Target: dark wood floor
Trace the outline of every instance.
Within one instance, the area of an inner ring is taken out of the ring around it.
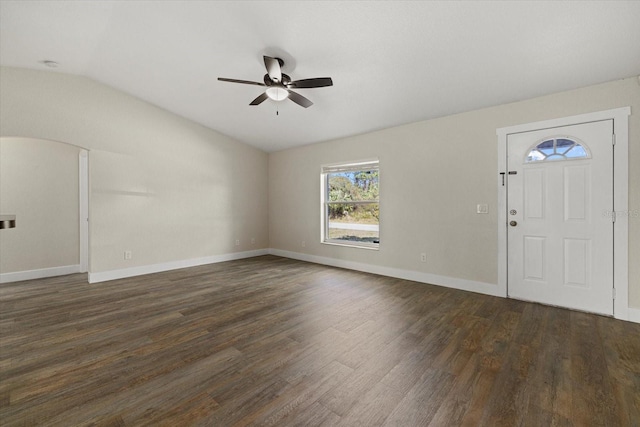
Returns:
[[[42,425],[76,426],[166,425],[233,426],[253,425],[436,426],[452,425],[485,426],[638,426],[640,422],[640,325],[593,315],[268,256],[90,285],[79,275],[8,284],[0,286],[0,423],[5,426]]]

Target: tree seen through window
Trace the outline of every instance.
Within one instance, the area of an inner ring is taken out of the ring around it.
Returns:
[[[379,242],[379,172],[376,162],[375,166],[364,169],[330,172],[326,174],[326,217],[327,228],[324,240],[332,241],[369,244],[376,246]]]

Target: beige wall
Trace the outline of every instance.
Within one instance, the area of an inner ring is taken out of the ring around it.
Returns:
[[[15,214],[17,218],[17,228],[0,230],[0,274],[74,265],[79,265],[79,205],[78,170],[80,148],[55,142],[25,138],[0,138],[0,214]]]
[[[375,265],[421,272],[497,285],[497,128],[621,107],[631,106],[629,153],[629,202],[631,212],[640,212],[640,90],[637,77],[626,79],[534,99],[406,125],[348,138],[272,153],[269,158],[269,220],[270,246],[276,249]],[[322,164],[373,158],[380,159],[380,195],[381,244],[379,252],[320,244],[320,168]],[[640,218],[636,214],[629,219],[630,247],[629,287],[630,307],[640,307],[640,265],[633,260],[640,259]],[[489,215],[476,214],[476,204],[489,204]],[[420,252],[427,252],[427,263],[420,263]]]
[[[267,154],[149,104],[85,78],[54,73],[10,68],[0,69],[0,136],[41,138],[69,143],[90,149],[90,271],[98,272],[270,247],[283,250],[494,284],[497,280],[497,128],[631,105],[629,153],[630,211],[640,212],[640,88],[636,77],[515,103],[402,126],[358,136]],[[319,170],[322,164],[378,157],[381,163],[381,251],[346,248],[320,244]],[[629,219],[630,306],[640,308],[640,263],[640,218],[634,214]],[[474,213],[478,203],[488,203],[490,212],[487,216]],[[122,259],[125,249],[134,252],[132,261]],[[420,263],[419,253],[427,252],[428,263]]]
[[[2,67],[0,71],[0,136],[42,138],[76,145],[89,150],[90,190],[90,269],[92,273],[268,248],[267,195],[268,157],[266,153],[125,94],[86,78],[50,72]],[[124,260],[124,250],[132,250],[133,260]],[[237,238],[241,245],[234,245]]]

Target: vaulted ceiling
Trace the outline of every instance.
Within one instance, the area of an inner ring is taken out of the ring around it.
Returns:
[[[326,1],[0,1],[0,64],[87,76],[269,152],[403,124],[515,101],[640,74],[640,2],[572,2]],[[264,88],[216,81],[220,76],[261,82],[265,71],[262,55],[280,57],[286,62],[282,70],[295,79],[332,76],[334,87],[298,90],[315,104],[306,110],[288,100],[278,103],[269,99],[258,107],[248,105]],[[52,70],[41,63],[45,60],[57,61],[58,67]]]

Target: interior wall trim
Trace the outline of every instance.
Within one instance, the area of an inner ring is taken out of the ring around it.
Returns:
[[[223,262],[265,255],[269,253],[269,249],[261,249],[257,250],[247,251],[191,259],[154,264],[101,272],[89,273],[89,283],[95,283],[155,273],[196,266]]]
[[[461,290],[468,291],[495,296],[501,296],[497,285],[489,283],[450,277],[415,271],[382,266],[362,263],[306,254],[275,249],[270,249],[269,253],[273,255],[309,262],[325,265],[370,273],[374,274],[441,286]]]
[[[640,323],[640,309],[636,308],[629,307],[628,310],[628,320],[632,322],[639,323]]]
[[[37,279],[58,276],[72,274],[81,272],[81,265],[75,265],[61,266],[39,269],[14,272],[4,273],[0,274],[0,283],[6,283]]]

